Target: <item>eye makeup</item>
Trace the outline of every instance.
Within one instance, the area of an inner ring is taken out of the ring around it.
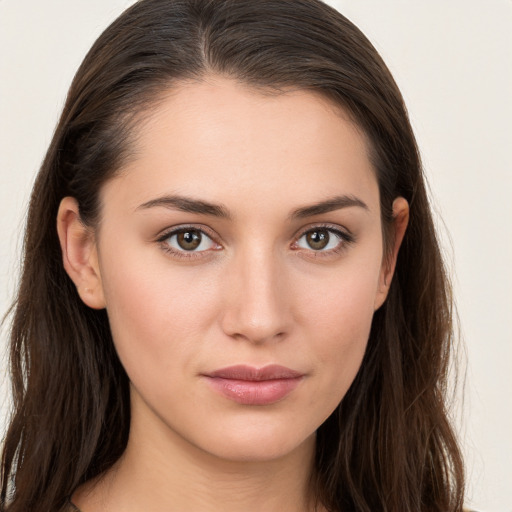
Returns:
[[[328,224],[315,224],[302,230],[291,247],[294,250],[299,251],[308,257],[319,258],[332,258],[342,253],[355,243],[355,237],[351,232],[336,225]]]
[[[210,255],[212,251],[219,251],[223,247],[215,241],[213,232],[204,226],[190,225],[181,225],[167,230],[161,235],[156,240],[164,251],[173,257],[179,259],[187,259],[191,261],[199,258],[203,258]]]
[[[195,260],[211,256],[213,252],[222,250],[223,246],[217,242],[218,236],[210,229],[203,225],[180,225],[167,230],[161,235],[156,240],[164,251],[174,258],[181,259]],[[301,230],[290,245],[290,249],[313,258],[329,258],[340,254],[355,242],[355,236],[347,230],[331,224],[315,224]]]

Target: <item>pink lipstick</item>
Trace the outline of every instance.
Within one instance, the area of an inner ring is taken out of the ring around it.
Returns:
[[[220,369],[205,375],[212,388],[229,399],[244,405],[268,405],[282,400],[296,388],[305,375],[280,365],[269,365],[259,369],[244,365],[237,365]]]

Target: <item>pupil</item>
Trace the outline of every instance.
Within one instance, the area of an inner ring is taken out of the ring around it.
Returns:
[[[178,245],[183,249],[189,251],[196,249],[200,244],[202,238],[200,232],[196,231],[186,231],[178,234],[177,237]]]
[[[316,230],[311,232],[307,236],[307,242],[310,247],[315,250],[319,250],[324,248],[328,245],[329,241],[329,232],[326,230]]]

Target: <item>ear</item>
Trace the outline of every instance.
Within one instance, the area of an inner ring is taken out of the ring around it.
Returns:
[[[57,216],[57,230],[61,246],[64,268],[71,279],[74,283],[83,302],[88,306],[95,309],[101,309],[105,307],[105,302],[98,260],[98,257],[94,233],[81,222],[77,200],[71,197],[66,197],[61,201]]]
[[[377,310],[384,302],[388,294],[395,268],[399,250],[405,234],[409,219],[409,205],[406,199],[402,197],[397,197],[393,203],[393,209],[392,244],[391,251],[388,255],[384,255],[383,261],[379,277],[379,283],[375,301],[374,310]]]

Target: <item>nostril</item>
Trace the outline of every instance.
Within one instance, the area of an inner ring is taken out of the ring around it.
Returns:
[[[231,334],[227,333],[229,335],[233,338],[242,341],[246,341],[252,343],[259,344],[274,341],[279,341],[286,337],[285,331],[281,331],[276,333],[270,333],[262,331],[250,331],[246,330],[243,332],[235,332]]]

